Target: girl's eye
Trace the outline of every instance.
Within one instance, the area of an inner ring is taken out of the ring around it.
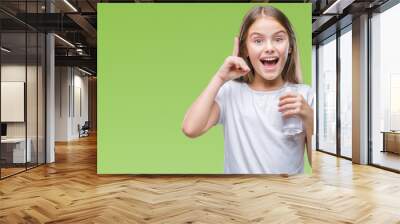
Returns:
[[[261,44],[262,42],[262,40],[258,39],[257,38],[254,42],[257,44]]]
[[[283,41],[283,38],[277,38],[275,39],[278,43],[279,42]]]

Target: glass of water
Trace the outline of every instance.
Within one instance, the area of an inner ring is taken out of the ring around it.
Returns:
[[[301,133],[302,131],[303,133],[303,126],[301,118],[296,115],[292,115],[292,116],[285,118],[283,116],[282,121],[283,121],[282,130],[283,134],[287,136],[293,136]],[[287,93],[290,92],[294,92],[294,93],[298,92],[298,90],[296,86],[288,84],[285,88],[284,86],[284,91],[282,92],[282,96]]]

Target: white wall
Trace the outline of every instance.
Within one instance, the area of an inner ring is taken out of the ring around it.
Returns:
[[[1,68],[1,72],[2,78],[1,76],[2,81],[21,81],[25,82],[25,64],[23,65],[14,64],[11,64],[7,65],[2,65]],[[28,69],[32,68],[28,66]]]
[[[68,92],[69,92],[68,88],[70,81],[69,69],[66,67],[56,67],[55,70],[55,141],[68,141],[68,128],[69,130],[68,122],[69,110],[68,112],[69,105],[68,101],[69,99]]]
[[[56,67],[56,71],[55,112],[56,128],[55,141],[67,141],[79,138],[78,128],[78,124],[83,125],[88,119],[88,77],[82,75],[85,75],[75,68],[69,67]],[[81,113],[79,108],[81,104]]]
[[[73,129],[71,134],[76,137],[78,137],[79,133],[77,128],[78,124],[83,125],[85,121],[88,121],[88,77],[86,76],[82,76],[83,73],[78,72],[78,75],[76,74],[77,70],[75,70],[74,80],[75,94],[74,98],[75,102],[75,106],[74,107],[75,113],[73,113],[74,116],[72,120],[72,125]],[[76,93],[79,89],[80,93]],[[78,94],[80,94],[80,98],[78,98]],[[78,110],[81,109],[81,111]]]

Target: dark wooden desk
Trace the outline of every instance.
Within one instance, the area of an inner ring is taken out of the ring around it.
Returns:
[[[381,152],[390,152],[398,154],[400,154],[400,131],[384,131],[380,133],[383,133],[383,151]]]

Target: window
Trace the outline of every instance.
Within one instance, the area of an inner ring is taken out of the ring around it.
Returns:
[[[345,157],[352,158],[352,33],[351,26],[349,26],[343,30],[340,39],[340,145],[340,154]]]
[[[397,170],[400,170],[400,102],[399,98],[400,94],[400,70],[398,53],[400,52],[400,46],[398,42],[400,34],[394,27],[398,27],[398,21],[400,21],[400,6],[399,4],[379,14],[375,14],[371,19],[371,30],[372,28],[371,47],[371,97],[370,101],[371,107],[371,124],[372,149],[371,158],[373,164]]]
[[[318,149],[324,151],[332,153],[336,153],[336,36],[334,35],[325,42],[319,45],[318,52],[318,118]]]

